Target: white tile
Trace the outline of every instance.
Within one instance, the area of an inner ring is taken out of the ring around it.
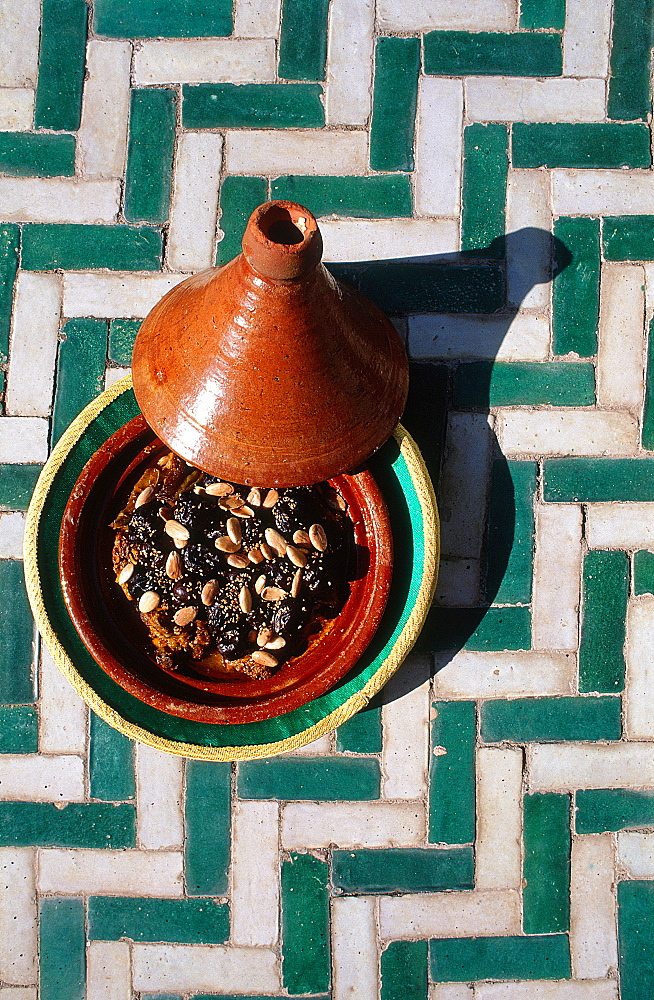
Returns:
[[[123,177],[125,165],[130,98],[130,76],[131,46],[129,42],[118,40],[90,40],[87,47],[86,78],[84,86],[81,123],[77,136],[76,160],[77,170],[87,177]]]
[[[34,86],[37,81],[38,72],[39,40],[41,13],[41,0],[23,0],[17,3],[10,0],[0,0],[0,22],[2,26],[0,37],[0,85],[9,87]]]
[[[371,104],[375,6],[374,0],[360,0],[355,5],[349,0],[332,0],[330,5],[327,50],[327,62],[325,96],[325,119],[327,125],[366,125],[370,114]]]
[[[94,274],[68,273],[64,274],[63,314],[67,317],[85,316],[101,318],[128,317],[137,318],[144,317],[166,292],[184,280],[184,275],[153,274],[145,275],[118,272],[113,274]]]
[[[475,1000],[619,1000],[617,981],[568,981],[531,980],[524,982],[502,983],[483,983],[475,985]]]
[[[563,71],[565,76],[592,77],[604,77],[608,76],[611,23],[611,0],[567,0],[566,6],[565,27],[563,38]]]
[[[331,899],[332,966],[332,1000],[348,1000],[355,997],[359,1000],[378,1000],[378,970],[379,966],[375,914],[375,901],[373,897],[344,896]]]
[[[462,155],[463,87],[462,81],[435,77],[422,77],[419,82],[415,151],[414,202],[416,214],[430,216],[457,216],[459,211]]]
[[[233,832],[231,876],[232,880],[232,898],[230,912],[231,941],[234,945],[257,947],[273,947],[277,943],[279,931],[278,925],[280,868],[279,853],[279,803],[269,801],[238,801],[233,817]]]
[[[606,87],[604,79],[558,79],[536,80],[531,78],[474,76],[467,78],[465,83],[466,105],[466,116],[470,121],[571,122],[591,122],[603,120],[605,116],[605,95]]]
[[[0,92],[0,131],[25,131],[31,129],[34,104],[34,90],[23,88],[2,88]]]
[[[439,566],[437,586],[434,600],[438,605],[454,607],[477,606],[479,599],[480,561],[476,559],[442,559]]]
[[[573,695],[576,672],[576,657],[570,652],[510,651],[490,652],[461,650],[455,654],[437,654],[436,659],[437,672],[434,680],[434,697],[463,699],[470,698],[499,698],[523,696],[556,695]]]
[[[421,220],[413,219],[344,220],[323,219],[320,224],[324,247],[323,257],[325,261],[385,260],[395,258],[415,257],[417,250],[421,256],[453,253],[458,245],[458,222],[453,219]]]
[[[609,834],[595,834],[573,838],[571,858],[571,912],[570,945],[574,978],[583,979],[600,979],[605,977],[611,968],[617,966],[616,904],[614,888],[615,851],[613,835]]]
[[[597,400],[600,405],[628,409],[637,412],[642,408],[644,380],[644,353],[645,275],[642,267],[618,264],[603,264],[601,275],[600,310],[598,342],[597,375]]]
[[[140,847],[147,849],[169,849],[183,846],[183,760],[179,757],[136,742],[136,758],[138,837]]]
[[[120,183],[117,179],[84,181],[73,178],[0,177],[0,201],[4,221],[13,222],[58,223],[98,223],[116,221],[120,199]]]
[[[6,754],[0,757],[0,796],[4,799],[24,801],[57,802],[78,802],[84,799],[84,765],[82,759],[75,755],[62,755],[46,757],[35,754],[13,755]]]
[[[629,739],[654,739],[654,715],[652,708],[654,693],[654,597],[643,597],[639,603],[630,603],[627,613],[626,676],[624,701],[625,721],[625,736]]]
[[[14,305],[6,399],[7,415],[44,417],[49,416],[52,404],[54,377],[61,309],[61,278],[58,274],[20,272],[17,279]]]
[[[496,415],[496,428],[503,453],[507,458],[519,455],[538,456],[559,456],[574,455],[597,456],[629,456],[638,449],[639,437],[638,422],[631,414],[623,411],[591,411],[567,410],[561,407],[552,410],[500,409]]]
[[[21,512],[14,512],[8,513],[0,512],[0,559],[23,559],[23,540],[25,524],[25,514]]]
[[[635,742],[604,745],[547,745],[531,744],[530,749],[530,790],[546,791],[567,790],[579,788],[637,788],[654,785],[654,747],[651,743]]]
[[[332,743],[331,734],[328,733],[311,742],[287,752],[284,756],[291,756],[302,755],[311,756],[317,754],[322,755],[331,753],[332,747]]]
[[[552,229],[549,176],[547,172],[540,170],[513,170],[509,171],[507,186],[506,219],[506,233],[507,300],[516,307],[537,309],[545,313],[549,309],[552,265],[552,246],[550,234]]]
[[[430,745],[429,715],[430,711],[430,680],[429,657],[411,654],[384,688],[384,704],[382,710],[383,735],[382,768],[382,799],[416,800],[426,796]]]
[[[396,30],[407,32],[434,29],[453,29],[479,31],[484,30],[510,30],[516,27],[516,6],[513,0],[478,0],[473,4],[455,4],[448,0],[424,0],[419,4],[412,0],[378,0],[377,11],[381,30]]]
[[[544,504],[536,507],[536,540],[533,579],[532,610],[532,649],[576,650],[578,643],[578,616],[580,600],[582,557],[581,541],[582,529],[582,510],[578,504]]]
[[[367,172],[368,138],[366,131],[329,131],[329,141],[325,141],[325,133],[315,129],[283,131],[249,130],[242,131],[230,130],[225,133],[225,168],[228,173],[255,175],[265,174],[270,175],[296,173],[301,162],[303,174],[326,175],[361,174]]]
[[[278,36],[280,25],[281,0],[234,0],[233,14],[234,18],[234,35],[240,37],[273,38]]]
[[[126,941],[90,941],[87,946],[86,958],[87,966],[87,985],[86,1000],[132,1000],[130,946]]]
[[[48,458],[48,420],[37,417],[0,417],[0,463],[43,463]]]
[[[617,836],[617,859],[620,865],[627,869],[630,876],[637,879],[654,877],[654,835],[650,833],[644,833],[633,831],[620,831]]]
[[[48,848],[39,851],[38,878],[38,891],[62,894],[91,894],[166,897],[180,897],[183,893],[182,873],[184,856],[179,852],[97,849],[68,849]]]
[[[134,56],[134,83],[138,86],[175,83],[216,83],[227,82],[236,84],[250,82],[261,83],[274,82],[276,77],[275,42],[271,39],[238,39],[232,38],[206,39],[149,40],[138,43]]]
[[[650,214],[654,196],[654,175],[650,171],[632,172],[622,170],[576,169],[555,169],[551,171],[552,183],[552,207],[555,215],[603,215]]]
[[[522,883],[522,857],[521,852],[522,830],[522,783],[523,755],[521,749],[503,749],[492,747],[478,749],[476,758],[477,776],[477,826],[475,856],[476,864],[475,885],[477,889],[501,889],[520,888]]]
[[[426,314],[409,316],[409,355],[415,359],[436,359],[485,358],[502,361],[521,360],[547,360],[549,350],[550,332],[547,316],[519,312],[516,316],[498,316]]]
[[[39,748],[42,753],[58,754],[73,753],[83,754],[86,749],[88,708],[67,679],[59,671],[44,643],[41,643],[41,668],[39,686]]]
[[[9,986],[5,987],[0,987],[0,1000],[37,1000],[37,987],[20,987]]]
[[[441,984],[432,984],[429,989],[429,1000],[474,1000],[473,994],[474,986],[461,983],[443,983]]]
[[[379,900],[380,932],[382,940],[391,940],[425,938],[444,938],[489,935],[495,936],[521,933],[521,906],[520,893],[516,890],[496,890],[452,891],[437,893],[415,893],[392,896],[381,896]]]
[[[643,502],[617,503],[589,503],[587,507],[585,527],[585,534],[590,547],[604,549],[633,549],[654,547],[654,503]]]
[[[242,992],[244,988],[251,993],[276,993],[280,988],[280,979],[276,955],[271,950],[223,946],[140,944],[133,944],[133,984],[135,989],[148,992],[161,990],[187,992],[203,991]]]
[[[167,251],[167,260],[170,267],[180,271],[201,270],[214,266],[215,258],[215,248],[217,221],[219,180],[222,158],[222,136],[206,132],[188,132],[181,135],[177,144],[174,168],[174,188],[171,202],[170,223]]]
[[[388,802],[377,801],[373,802],[320,803],[294,802],[283,805],[281,832],[282,847],[287,850],[296,850],[304,848],[326,848],[333,845],[342,848],[412,846],[423,842],[426,836],[426,819],[424,803],[420,802],[396,804]]]
[[[466,414],[453,412],[449,414],[446,435],[444,457],[438,495],[442,553],[447,556],[480,559],[489,475],[491,436],[486,416],[482,414]]]
[[[38,923],[38,912],[35,881],[35,852],[29,848],[4,847],[0,851],[0,977],[6,984],[29,984],[37,982]]]
[[[117,368],[107,368],[105,372],[104,385],[105,389],[112,387],[115,384],[131,372],[130,368],[115,367]]]

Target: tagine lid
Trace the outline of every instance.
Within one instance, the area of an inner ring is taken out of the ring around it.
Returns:
[[[305,207],[291,202],[279,201],[262,204],[252,213],[243,240],[243,252],[223,268],[212,268],[184,280],[164,296],[144,320],[135,343],[132,366],[134,390],[143,415],[157,436],[188,463],[233,482],[284,487],[314,484],[353,469],[376,451],[392,434],[405,405],[408,388],[408,363],[402,342],[393,325],[372,302],[332,277],[321,262],[322,240],[315,218]]]

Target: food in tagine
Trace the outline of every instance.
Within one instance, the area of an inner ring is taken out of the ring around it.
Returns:
[[[170,451],[139,478],[125,507],[111,525],[116,531],[112,555],[116,581],[135,604],[149,632],[158,664],[165,670],[189,670],[205,675],[243,674],[258,680],[271,676],[283,662],[302,651],[311,635],[340,610],[348,594],[348,565],[353,548],[353,531],[343,498],[328,483],[283,489],[250,488],[229,483],[193,468]]]

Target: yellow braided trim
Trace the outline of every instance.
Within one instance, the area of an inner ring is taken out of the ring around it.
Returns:
[[[392,650],[364,687],[318,723],[296,735],[273,743],[245,746],[211,747],[165,739],[125,719],[99,696],[81,676],[63,648],[49,619],[43,599],[37,561],[38,528],[45,500],[57,473],[70,451],[102,410],[132,386],[131,375],[127,375],[91,402],[74,420],[57,443],[38,480],[26,516],[24,543],[24,560],[26,587],[33,615],[42,637],[57,667],[91,709],[105,721],[125,735],[154,748],[190,758],[218,761],[234,761],[272,756],[295,750],[330,732],[366,706],[399,667],[417,640],[432,602],[436,584],[440,550],[438,510],[430,478],[415,441],[399,423],[393,435],[399,446],[421,505],[424,537],[424,572],[415,604]]]

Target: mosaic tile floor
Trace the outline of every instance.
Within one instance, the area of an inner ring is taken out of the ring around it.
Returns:
[[[243,0],[0,0],[0,346],[4,408],[0,421],[0,712],[1,1000],[174,1000],[216,996],[383,1000],[650,1000],[654,993],[654,499],[654,178],[650,151],[652,0]],[[236,766],[178,759],[130,742],[90,713],[35,642],[22,582],[21,543],[26,505],[49,448],[80,409],[128,366],[135,332],[150,306],[184,275],[235,255],[249,211],[268,196],[298,199],[320,216],[329,266],[396,317],[412,358],[412,388],[405,421],[422,447],[440,495],[444,556],[436,601],[418,647],[376,705],[300,753]]]

